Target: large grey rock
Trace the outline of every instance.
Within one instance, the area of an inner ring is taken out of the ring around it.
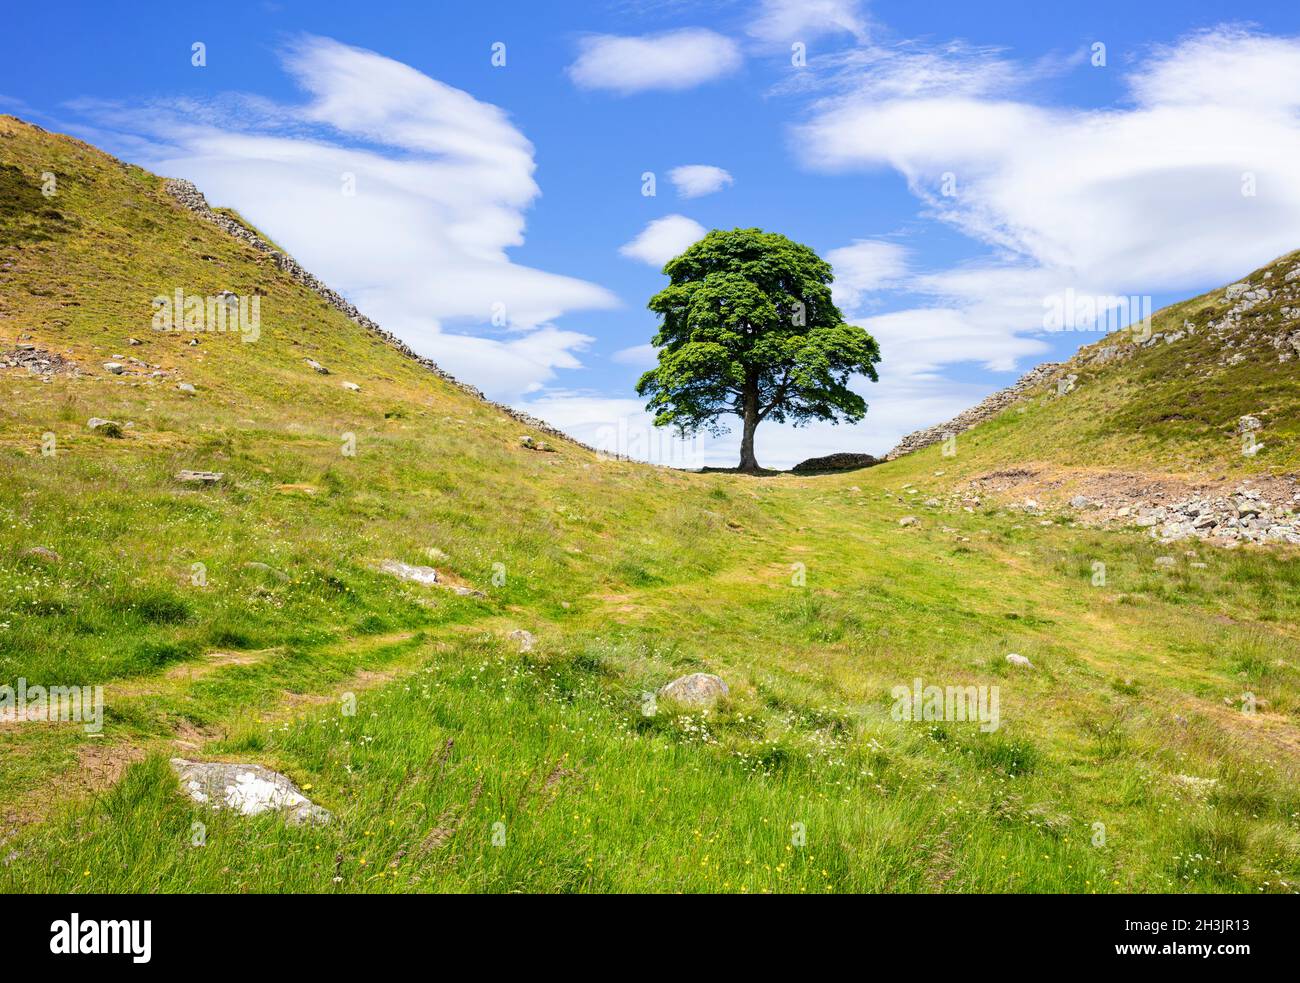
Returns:
[[[659,697],[687,706],[696,707],[710,707],[720,699],[729,696],[729,689],[726,683],[717,675],[702,673],[693,673],[673,680],[661,687],[658,692]]]
[[[310,358],[306,358],[305,360],[309,367],[310,367],[319,374],[326,375],[330,374],[330,370],[314,359]]]
[[[402,579],[426,585],[438,584],[438,575],[435,568],[424,566],[417,566],[394,560],[384,560],[379,567],[380,571]]]
[[[310,801],[287,776],[258,765],[218,762],[199,762],[176,758],[170,762],[180,781],[182,789],[193,801],[209,806],[215,811],[229,809],[245,816],[252,816],[271,811],[283,812],[291,823],[328,823],[332,817],[329,812]]]
[[[1009,664],[1025,668],[1033,669],[1034,667],[1032,663],[1028,658],[1016,653],[1010,653],[1006,655],[1006,660]]]
[[[90,430],[100,435],[112,438],[120,438],[124,436],[123,428],[121,424],[115,421],[97,417],[93,417],[88,420],[87,425]]]

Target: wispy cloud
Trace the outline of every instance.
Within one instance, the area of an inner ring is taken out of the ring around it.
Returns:
[[[1037,104],[1020,92],[1020,76],[1046,69],[1028,64],[1023,73],[998,53],[955,44],[922,50],[910,46],[845,60],[833,93],[820,99],[790,145],[808,167],[830,171],[891,168],[902,174],[928,216],[950,224],[991,249],[986,259],[947,270],[908,276],[907,289],[934,297],[935,306],[883,316],[875,328],[910,354],[929,366],[971,359],[1004,370],[1042,349],[1044,300],[1067,289],[1103,295],[1151,295],[1223,282],[1294,248],[1300,209],[1300,38],[1261,37],[1237,28],[1218,28],[1153,51],[1127,78],[1132,104],[1103,110]],[[1079,71],[1113,71],[1094,67],[1074,59]]]
[[[830,250],[825,257],[834,270],[833,296],[837,304],[848,309],[856,309],[868,293],[896,284],[907,273],[909,250],[905,247],[893,242],[878,240],[857,240],[851,245]]]
[[[747,28],[747,33],[762,40],[777,43],[805,42],[828,34],[847,33],[863,41],[867,34],[867,19],[858,0],[762,0]]]

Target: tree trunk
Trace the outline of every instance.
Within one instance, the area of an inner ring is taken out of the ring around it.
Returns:
[[[747,380],[744,391],[743,416],[743,429],[739,470],[748,473],[754,473],[760,470],[754,451],[754,434],[759,421],[758,394],[757,378]]]

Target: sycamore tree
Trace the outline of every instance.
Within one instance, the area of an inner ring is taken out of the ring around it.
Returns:
[[[743,422],[740,471],[759,470],[753,447],[756,426],[767,419],[798,425],[817,420],[859,422],[868,410],[865,401],[848,384],[858,374],[877,382],[878,343],[862,328],[848,323],[831,299],[832,268],[811,249],[777,234],[753,229],[714,230],[663,267],[671,283],[650,300],[648,307],[663,318],[652,343],[659,348],[657,367],[641,376],[636,391],[646,398],[656,426],[674,426],[684,438],[702,430],[716,435],[727,429],[726,417],[739,416]]]

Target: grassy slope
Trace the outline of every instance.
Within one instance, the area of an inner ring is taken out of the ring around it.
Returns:
[[[0,679],[107,684],[106,736],[40,723],[0,728],[0,816],[10,818],[0,890],[1289,890],[1299,876],[1297,566],[1256,551],[1203,555],[1207,568],[1154,569],[1155,547],[1142,537],[1036,524],[998,510],[946,513],[916,505],[952,477],[935,478],[937,449],[859,474],[807,479],[695,475],[601,460],[569,444],[549,455],[519,448],[520,426],[403,359],[277,273],[268,261],[173,205],[156,178],[79,144],[0,117],[0,344],[23,336],[78,360],[87,374],[46,382],[9,369],[0,386]],[[208,814],[181,799],[164,759],[176,753],[260,761],[289,772],[339,818],[323,830]],[[151,332],[150,298],[179,286],[192,293],[263,291],[261,341]],[[921,676],[927,683],[1000,685],[1002,728],[891,721],[889,688]],[[713,714],[642,713],[642,693],[694,668],[721,672],[733,698]],[[489,594],[486,602],[395,582],[371,569],[384,557],[426,563],[430,547],[446,552],[438,569]],[[114,378],[98,368],[112,354],[136,355],[198,385],[197,398],[176,392],[174,379]],[[184,489],[170,477],[182,467],[225,471],[220,488]],[[92,414],[135,423],[120,442],[87,432]],[[1223,698],[1250,689],[1266,702],[1253,718],[1227,708]],[[537,651],[520,655],[503,635],[516,626],[538,633]],[[33,544],[57,549],[63,562],[47,568],[20,557]],[[56,199],[30,195],[44,170],[60,175]],[[1036,672],[1009,672],[1005,652],[1028,654]],[[1095,560],[1107,563],[1107,587],[1090,587]],[[340,454],[342,433],[357,434],[357,457]],[[207,824],[206,847],[191,847],[193,822]],[[356,693],[358,714],[342,715],[339,696]],[[57,456],[40,455],[45,432],[57,434]],[[191,585],[193,563],[206,564],[207,587]],[[321,377],[303,363],[309,355],[335,370]],[[1198,791],[1178,775],[1218,779]],[[492,586],[493,563],[505,564],[506,584]],[[902,514],[921,515],[921,528],[899,528]],[[289,579],[243,566],[267,562]]]
[[[1194,330],[1177,341],[1137,347],[1129,330],[1120,331],[1085,346],[1061,371],[1079,375],[1075,389],[1061,396],[1050,383],[959,441],[961,462],[970,470],[1028,461],[1048,462],[1068,467],[1149,470],[1162,473],[1240,477],[1300,474],[1300,360],[1280,361],[1273,338],[1300,332],[1300,318],[1288,319],[1282,309],[1300,307],[1300,280],[1283,281],[1300,259],[1299,252],[1282,257],[1242,279],[1253,287],[1268,286],[1275,296],[1241,315],[1239,326],[1222,335],[1208,328],[1237,302],[1226,300],[1223,288],[1160,310],[1152,317],[1151,330],[1163,336],[1178,333],[1189,321]],[[1264,422],[1263,449],[1252,457],[1244,457],[1237,423],[1247,413]],[[1100,349],[1117,347],[1128,356],[1107,361],[1095,358]],[[1234,366],[1224,363],[1233,352],[1246,356]]]

